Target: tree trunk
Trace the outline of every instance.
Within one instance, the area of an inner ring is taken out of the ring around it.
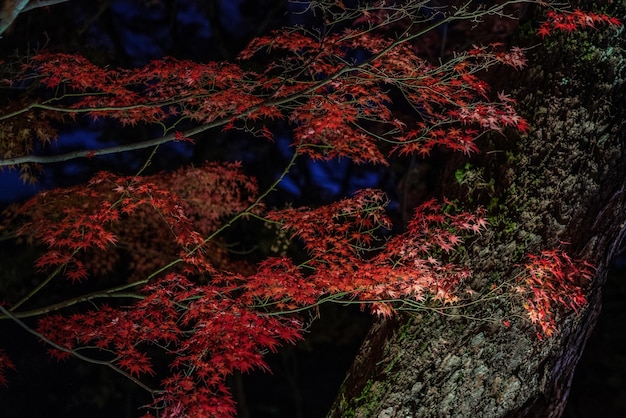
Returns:
[[[509,86],[521,86],[513,95],[532,127],[529,133],[521,137],[494,135],[483,140],[481,155],[468,162],[454,157],[443,171],[447,182],[442,187],[442,195],[463,202],[481,203],[489,208],[491,229],[467,244],[464,258],[474,271],[472,288],[486,290],[494,283],[513,282],[521,271],[527,254],[553,248],[562,248],[573,257],[587,260],[598,268],[588,292],[588,305],[583,311],[558,318],[560,333],[550,339],[538,340],[519,299],[502,297],[443,315],[427,311],[376,323],[367,336],[328,417],[559,417],[563,412],[574,370],[600,310],[601,292],[609,262],[625,232],[626,168],[626,107],[625,97],[626,58],[623,30],[607,29],[555,35],[529,51],[529,66],[516,80],[508,79]],[[465,184],[459,185],[453,173],[459,168]],[[512,321],[510,329],[501,324],[502,318]],[[626,16],[621,8],[616,17]]]

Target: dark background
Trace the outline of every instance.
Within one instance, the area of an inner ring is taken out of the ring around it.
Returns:
[[[250,39],[282,26],[312,22],[314,17],[305,12],[305,4],[291,4],[281,0],[233,0],[211,1],[189,0],[120,0],[74,1],[24,13],[0,41],[0,59],[8,61],[44,50],[82,54],[97,64],[124,67],[141,66],[153,59],[169,56],[202,62],[234,59]],[[268,357],[273,374],[259,373],[233,377],[230,383],[241,408],[240,417],[295,418],[312,418],[324,416],[371,321],[370,316],[353,309],[332,306],[323,308],[320,319],[315,321],[306,340]],[[0,347],[7,351],[16,364],[17,372],[8,371],[9,388],[0,388],[0,417],[131,417],[137,415],[136,406],[150,402],[136,387],[106,369],[71,360],[58,365],[46,355],[44,346],[12,324],[0,322]],[[626,320],[626,260],[617,258],[605,290],[603,311],[576,373],[565,417],[626,417],[626,338],[623,325]],[[362,187],[382,187],[395,199],[390,210],[398,210],[404,173],[413,166],[411,161],[399,159],[389,168],[355,166],[345,161],[322,163],[301,161],[282,185],[274,203],[318,204],[334,200]],[[276,126],[278,137],[274,144],[262,143],[232,134],[210,132],[211,138],[193,149],[181,144],[159,151],[152,170],[170,169],[184,163],[204,161],[208,159],[241,160],[262,185],[270,183],[289,156],[289,133]],[[44,188],[80,183],[100,168],[131,173],[143,160],[143,154],[125,155],[47,166],[37,185],[23,185],[15,171],[0,171],[0,204],[5,205],[23,199]],[[87,120],[81,120],[62,132],[58,144],[40,152],[55,153],[83,147],[110,145],[117,132],[115,127]],[[8,237],[0,237],[0,299],[5,298],[2,282],[28,277],[33,250],[17,244]],[[451,27],[425,38],[429,50],[445,54],[444,35],[448,45],[473,43],[464,33]],[[477,39],[508,36],[508,28],[491,28],[474,33]],[[138,129],[132,135],[150,135]]]

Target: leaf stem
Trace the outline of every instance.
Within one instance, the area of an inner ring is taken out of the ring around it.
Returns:
[[[121,298],[144,299],[145,296],[135,293],[117,293],[121,288],[112,288],[108,290],[94,292],[86,294],[50,305],[26,311],[17,312],[13,312],[14,307],[8,311],[11,311],[13,316],[17,318],[29,318],[43,315],[63,309],[83,302],[87,302],[101,298]],[[11,318],[8,316],[0,316],[0,320]]]
[[[56,277],[61,270],[66,267],[67,263],[60,265],[50,274],[38,285],[33,289],[25,296],[12,306],[9,310],[13,311],[26,302],[42,289],[55,277]],[[78,249],[76,249],[70,257],[71,258],[78,253]]]
[[[62,346],[49,339],[40,333],[36,331],[27,325],[17,317],[0,305],[0,310],[4,315],[12,320],[21,327],[34,336],[55,348],[66,353],[70,354],[79,359],[94,364],[106,366],[130,380],[148,392],[153,396],[160,391],[151,388],[141,381],[113,364],[109,361],[93,359],[75,351]]]

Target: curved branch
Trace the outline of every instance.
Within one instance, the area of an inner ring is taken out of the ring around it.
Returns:
[[[93,359],[77,352],[77,351],[69,349],[58,344],[47,338],[27,325],[22,321],[3,307],[0,304],[0,311],[7,317],[11,319],[21,327],[34,336],[55,348],[66,353],[70,354],[79,359],[94,364],[106,366],[130,380],[148,392],[152,395],[156,394],[158,391],[151,388],[141,381],[113,364],[109,361]]]
[[[162,137],[150,140],[129,144],[97,149],[88,150],[81,150],[63,154],[47,156],[42,156],[30,155],[19,157],[4,159],[0,160],[0,167],[7,166],[11,166],[28,163],[48,164],[67,161],[80,158],[92,158],[98,156],[118,153],[148,148],[156,146],[175,140],[175,134],[169,134]],[[186,137],[202,132],[211,128],[211,126],[204,125],[183,133]]]
[[[51,280],[63,266],[59,267],[42,283],[17,303],[10,310],[12,315],[0,315],[0,320],[6,319],[34,317],[61,310],[68,307],[81,303],[90,301],[101,298],[122,298],[141,299],[145,298],[141,294],[124,292],[129,289],[147,284],[154,277],[176,265],[184,261],[183,258],[177,258],[154,271],[144,279],[103,290],[93,292],[59,302],[58,303],[27,311],[17,312],[13,311],[22,304]],[[243,211],[234,216],[227,222],[203,240],[203,244],[210,241],[226,229],[230,227],[239,219],[246,216],[256,216],[253,212],[270,193],[276,190],[276,188],[289,172],[294,165],[299,154],[297,148],[281,174],[262,194]],[[200,244],[188,253],[190,255],[199,250],[202,244]]]
[[[11,316],[5,315],[0,315],[0,320],[18,318],[27,318],[39,316],[58,311],[77,304],[85,302],[89,302],[95,299],[106,298],[113,298],[144,299],[145,297],[139,294],[133,293],[116,293],[120,288],[114,288],[106,290],[94,292],[70,299],[51,305],[26,311],[16,312],[12,312]]]

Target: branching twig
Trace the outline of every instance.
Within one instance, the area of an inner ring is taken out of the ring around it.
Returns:
[[[505,7],[514,4],[525,3],[529,0],[511,0],[490,8],[473,11],[468,11],[465,7],[457,10],[452,14],[418,31],[399,38],[394,42],[368,59],[353,65],[347,65],[326,78],[321,80],[305,90],[278,99],[270,100],[249,108],[235,117],[240,119],[250,115],[265,106],[276,106],[285,105],[308,95],[328,85],[348,73],[362,71],[400,45],[420,37],[438,27],[445,24],[460,20],[476,20],[484,16],[502,13]],[[154,139],[100,149],[81,150],[59,155],[43,156],[30,155],[12,158],[0,159],[0,167],[31,163],[45,164],[56,163],[81,158],[88,158],[143,149],[152,147],[176,140],[181,133],[173,133]],[[189,138],[213,128],[225,125],[233,119],[233,114],[206,124],[181,132],[184,137]],[[73,113],[83,113],[88,112],[92,109],[68,109],[36,104],[32,108],[47,108],[54,111]]]
[[[107,366],[116,372],[127,378],[154,396],[158,391],[151,388],[133,376],[114,365],[110,361],[94,359],[81,354],[75,350],[72,350],[62,346],[45,337],[45,336],[31,328],[1,305],[0,306],[0,311],[7,317],[13,320],[17,324],[28,332],[56,349],[72,355],[73,356],[81,360],[94,364]]]

